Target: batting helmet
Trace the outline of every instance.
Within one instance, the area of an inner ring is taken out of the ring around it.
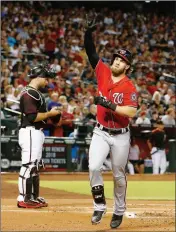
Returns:
[[[36,66],[33,67],[30,71],[28,75],[28,77],[33,78],[39,77],[48,78],[55,78],[56,76],[56,72],[49,67],[49,64],[45,63],[41,63],[43,64],[40,64]]]
[[[118,56],[119,57],[126,61],[127,63],[131,65],[132,64],[132,60],[133,58],[132,53],[128,50],[124,49],[121,49],[117,50],[113,55],[113,57],[112,64],[116,56],[117,57]]]

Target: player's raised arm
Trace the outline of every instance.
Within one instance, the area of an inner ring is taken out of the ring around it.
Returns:
[[[94,69],[95,68],[99,60],[99,57],[97,53],[96,54],[96,49],[94,44],[92,36],[92,32],[96,29],[96,20],[97,16],[93,16],[95,17],[92,19],[89,18],[87,14],[86,17],[86,30],[84,38],[84,44],[86,51],[88,57],[91,65]]]

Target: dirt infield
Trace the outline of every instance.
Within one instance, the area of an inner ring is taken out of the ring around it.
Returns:
[[[1,177],[1,231],[96,231],[101,232],[108,231],[112,231],[109,226],[113,209],[112,210],[113,202],[111,199],[107,199],[107,203],[108,209],[106,214],[101,223],[97,226],[93,226],[90,221],[93,210],[92,205],[92,199],[90,196],[49,189],[50,188],[41,188],[41,196],[44,196],[48,200],[49,204],[48,208],[32,209],[20,209],[16,207],[16,198],[18,194],[17,186],[6,182],[8,180],[18,180],[18,174],[2,174]],[[133,212],[136,214],[136,218],[128,218],[125,215],[123,222],[118,230],[119,231],[175,231],[175,201],[160,201],[128,200],[127,198],[127,213]],[[78,180],[89,180],[87,173],[81,174],[53,174],[51,175],[42,173],[41,176],[41,180],[65,180],[69,181]],[[174,180],[174,175],[159,175],[157,176],[144,174],[144,175],[127,176],[129,181],[138,180]],[[111,180],[113,175],[109,174],[104,174],[104,180]]]

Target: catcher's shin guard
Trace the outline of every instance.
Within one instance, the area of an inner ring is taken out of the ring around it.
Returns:
[[[19,192],[22,197],[23,198],[18,199],[18,201],[27,201],[27,200],[32,198],[32,193],[33,179],[32,177],[33,175],[36,171],[36,164],[34,163],[31,163],[27,164],[23,164],[20,170],[18,185],[19,187]]]
[[[32,176],[30,176],[30,177],[26,179],[26,193],[24,198],[24,202],[26,202],[30,200],[31,200],[32,196]]]
[[[40,203],[41,207],[47,207],[48,205],[48,204],[45,200],[44,198],[39,196],[40,184],[40,179],[39,170],[43,168],[44,168],[44,164],[42,160],[39,160],[41,161],[37,163],[37,169],[35,173],[33,173],[32,182],[33,180],[33,193],[32,193],[35,200],[36,200]]]
[[[18,200],[21,201],[23,201],[30,197],[29,195],[33,194],[32,193],[32,176],[31,176],[29,167],[26,167],[22,166],[20,170],[19,178],[18,183],[18,185],[20,196]]]
[[[39,193],[40,181],[40,177],[38,172],[37,174],[32,177],[33,191],[34,200],[35,198],[36,200],[38,196],[39,198]]]

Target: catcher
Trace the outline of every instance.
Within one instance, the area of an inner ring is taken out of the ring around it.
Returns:
[[[40,169],[44,166],[42,159],[42,149],[44,141],[44,134],[42,131],[46,123],[48,118],[54,119],[54,121],[59,121],[61,113],[57,108],[53,108],[47,113],[46,107],[45,100],[42,94],[38,89],[45,87],[48,83],[47,78],[53,78],[55,77],[54,73],[50,70],[48,66],[41,64],[41,65],[34,67],[31,71],[29,75],[31,79],[29,85],[24,88],[21,94],[20,100],[21,120],[21,124],[19,132],[19,137],[18,141],[21,148],[22,164],[19,175],[18,185],[19,189],[19,195],[17,199],[17,206],[21,208],[35,208],[46,207],[48,204],[45,199],[39,196],[39,173]]]

